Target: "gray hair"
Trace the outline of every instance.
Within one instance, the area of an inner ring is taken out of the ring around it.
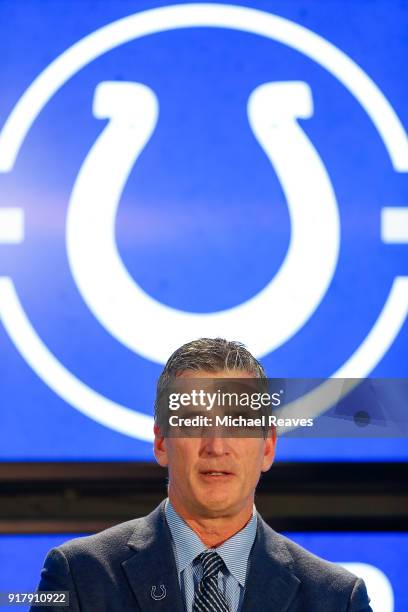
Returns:
[[[155,421],[158,422],[159,399],[166,390],[169,385],[177,376],[186,371],[203,371],[207,372],[228,371],[232,370],[246,372],[257,378],[266,379],[267,376],[263,367],[259,362],[246,348],[243,343],[235,341],[228,341],[222,338],[201,338],[182,345],[170,356],[158,380],[157,385],[155,405]]]

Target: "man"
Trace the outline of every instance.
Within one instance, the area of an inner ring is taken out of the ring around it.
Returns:
[[[39,590],[64,590],[70,593],[70,610],[88,612],[160,612],[246,612],[255,611],[286,612],[370,612],[369,601],[363,581],[340,567],[319,558],[272,530],[254,509],[254,494],[260,475],[272,466],[276,443],[275,431],[271,428],[264,436],[227,438],[216,434],[202,437],[164,437],[158,425],[160,421],[160,402],[156,400],[154,453],[159,464],[169,469],[168,497],[150,515],[121,524],[95,535],[70,541],[51,551],[46,558]],[[267,378],[262,366],[240,343],[217,339],[202,338],[182,346],[169,359],[158,381],[157,398],[178,378]]]

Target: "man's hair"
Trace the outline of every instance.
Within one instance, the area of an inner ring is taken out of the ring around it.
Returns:
[[[155,421],[158,421],[159,414],[160,398],[174,379],[185,371],[203,371],[207,372],[228,371],[239,371],[246,372],[257,378],[266,379],[267,377],[264,368],[259,362],[246,348],[243,343],[235,341],[228,341],[222,338],[201,338],[182,345],[170,356],[158,380],[155,404]]]

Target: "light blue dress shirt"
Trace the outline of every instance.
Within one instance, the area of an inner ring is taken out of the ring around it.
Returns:
[[[227,601],[230,612],[239,612],[242,606],[248,569],[248,558],[256,536],[257,520],[255,506],[250,520],[244,528],[215,549],[207,549],[198,536],[177,513],[167,498],[165,506],[165,515],[172,537],[173,551],[175,556],[180,586],[185,607],[187,612],[192,612],[195,589],[197,588],[202,576],[202,566],[196,557],[206,550],[215,550],[224,561],[226,569],[219,572],[218,581],[218,586]]]

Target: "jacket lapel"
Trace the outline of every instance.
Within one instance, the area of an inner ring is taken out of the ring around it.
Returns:
[[[149,515],[140,519],[136,523],[136,527],[127,545],[136,552],[121,564],[141,609],[153,612],[184,612],[184,607],[181,595],[172,545],[170,533],[165,520],[164,507],[164,502]]]
[[[249,572],[247,577],[242,612],[257,610],[269,610],[275,612],[286,612],[295,597],[300,581],[293,572],[293,559],[282,537],[274,531],[266,524],[258,513],[258,521],[257,534],[249,560]]]

